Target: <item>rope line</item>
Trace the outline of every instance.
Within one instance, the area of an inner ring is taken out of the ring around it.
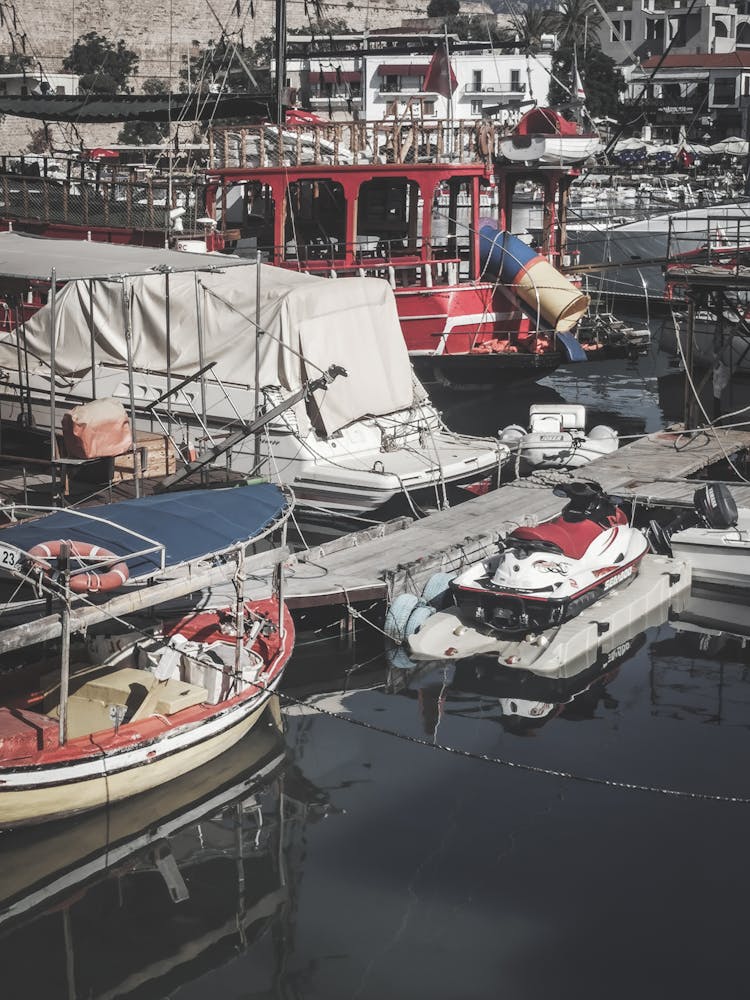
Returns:
[[[662,795],[667,797],[728,804],[750,805],[750,797],[677,789],[580,774],[507,759],[460,748],[409,735],[359,719],[333,712],[284,692],[275,691],[280,699],[307,708],[324,716],[415,745],[440,751],[463,758],[538,775],[610,788],[623,791]]]

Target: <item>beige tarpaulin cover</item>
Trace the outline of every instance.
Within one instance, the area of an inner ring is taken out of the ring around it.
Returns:
[[[366,415],[381,415],[410,406],[414,398],[413,378],[391,288],[385,281],[367,278],[325,279],[262,265],[260,384],[292,392],[334,363],[348,370],[348,378],[337,378],[325,392],[316,392],[316,401],[325,430],[328,434]],[[167,373],[166,275],[152,274],[114,279],[69,281],[57,295],[55,330],[55,375],[72,385],[91,370],[91,329],[94,336],[96,362],[127,369],[127,323],[131,331],[133,367],[140,372]],[[169,273],[171,376],[192,376],[204,365],[215,361],[214,373],[228,386],[254,387],[255,376],[256,269],[254,264],[221,272]],[[49,376],[51,309],[48,303],[25,324],[25,343],[29,354],[40,362],[35,372]],[[0,336],[0,367],[13,372],[18,366],[15,333]],[[201,356],[199,330],[202,330],[203,348]]]

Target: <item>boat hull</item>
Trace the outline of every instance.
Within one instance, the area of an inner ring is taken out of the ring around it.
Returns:
[[[750,589],[750,510],[741,510],[737,527],[721,529],[694,527],[676,533],[670,537],[670,545],[675,557],[688,561],[692,565],[693,578],[698,582]]]
[[[153,742],[130,752],[119,770],[109,770],[113,760],[104,755],[77,767],[77,777],[65,776],[65,770],[73,765],[36,766],[3,773],[0,789],[0,827],[7,828],[61,819],[102,807],[152,789],[209,762],[230,748],[251,730],[265,710],[270,693],[244,710],[235,712],[217,732],[207,736],[198,736],[181,747],[157,749]]]

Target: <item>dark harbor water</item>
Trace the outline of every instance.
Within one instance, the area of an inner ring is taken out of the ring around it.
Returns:
[[[700,606],[722,625],[665,623],[619,647],[609,661],[565,683],[544,682],[489,663],[429,664],[413,670],[389,663],[378,636],[361,629],[352,648],[326,632],[301,635],[282,688],[283,733],[266,725],[210,766],[138,799],[71,824],[0,836],[0,956],[4,998],[93,998],[349,998],[403,1000],[746,997],[746,955],[750,806],[750,648],[740,636],[750,634],[746,602],[718,599]],[[492,434],[509,422],[526,423],[529,402],[576,401],[589,406],[589,423],[613,423],[624,435],[650,431],[680,416],[683,389],[654,349],[649,357],[560,371],[540,385],[513,391],[439,396],[448,421],[458,429]]]

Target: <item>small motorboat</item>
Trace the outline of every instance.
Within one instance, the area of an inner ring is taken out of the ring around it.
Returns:
[[[535,404],[530,407],[529,430],[517,425],[510,425],[500,432],[499,439],[517,456],[520,474],[537,469],[574,469],[585,465],[593,459],[616,451],[619,445],[618,433],[608,425],[598,425],[585,432],[586,412],[585,406],[574,404]]]
[[[558,112],[550,108],[538,107],[525,113],[511,134],[499,140],[499,153],[511,162],[535,162],[545,164],[573,164],[583,162],[596,151],[600,144],[600,136],[593,130],[586,130],[577,122],[569,121]]]
[[[691,564],[693,579],[697,582],[745,588],[750,588],[750,508],[738,508],[729,487],[721,482],[700,487],[694,494],[693,508],[684,512],[664,527],[654,520],[650,523],[648,533],[654,551],[684,559]]]

